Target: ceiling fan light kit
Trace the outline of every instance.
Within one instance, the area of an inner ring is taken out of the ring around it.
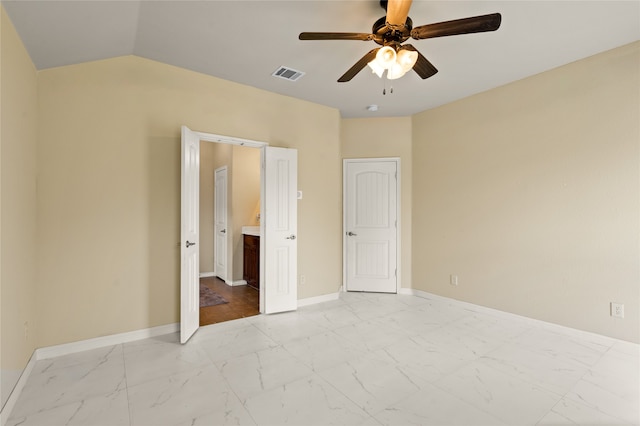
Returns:
[[[393,80],[401,77],[412,68],[423,80],[436,74],[438,70],[421,54],[411,44],[401,45],[410,38],[417,40],[455,35],[494,31],[500,27],[501,21],[501,15],[496,13],[436,23],[420,26],[413,28],[412,20],[408,15],[412,0],[381,0],[381,5],[387,12],[386,16],[377,20],[372,27],[372,33],[316,32],[304,32],[299,35],[299,40],[342,40],[373,41],[383,47],[371,50],[340,77],[337,82],[348,82],[367,65],[381,78],[386,71],[387,79]]]
[[[394,46],[388,45],[381,48],[377,51],[375,59],[371,61],[367,64],[378,77],[382,78],[384,71],[387,71],[387,78],[391,80],[399,78],[403,76],[407,72],[413,68],[418,58],[418,52],[403,48],[397,45]]]

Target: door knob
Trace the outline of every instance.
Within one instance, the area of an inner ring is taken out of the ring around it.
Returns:
[[[348,234],[346,235],[351,236],[356,236],[358,235],[350,231],[346,233]]]
[[[186,247],[189,248],[191,246],[196,245],[196,243],[194,242],[189,242],[187,239],[186,243]]]
[[[226,233],[226,229],[223,229],[219,232],[223,233]]]
[[[297,237],[293,234],[292,234],[288,237],[286,237],[286,239],[295,240],[296,238]]]

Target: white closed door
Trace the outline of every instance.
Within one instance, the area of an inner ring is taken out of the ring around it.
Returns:
[[[228,277],[227,269],[227,244],[228,238],[227,197],[228,192],[227,167],[224,166],[215,170],[214,185],[215,190],[214,199],[214,274],[219,278],[226,281]]]
[[[295,310],[297,310],[297,150],[272,147],[265,147],[264,154],[265,179],[264,186],[264,224],[261,242],[261,249],[264,254],[264,261],[261,265],[261,278],[264,283],[261,294],[263,295],[261,311],[267,314]]]
[[[180,286],[181,290],[180,315],[180,337],[181,343],[185,343],[195,332],[199,326],[199,192],[199,183],[200,141],[198,135],[183,125],[181,131],[181,248],[181,273]]]
[[[398,208],[398,183],[397,179],[398,159],[380,160],[344,160],[344,193],[344,225],[345,269],[346,291],[397,293],[397,271],[398,261],[397,256],[398,228],[397,224]]]

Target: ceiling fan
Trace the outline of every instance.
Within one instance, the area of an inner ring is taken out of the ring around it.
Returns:
[[[410,38],[417,40],[447,36],[482,32],[495,31],[501,26],[501,15],[497,13],[447,21],[414,27],[411,19],[408,15],[412,0],[381,0],[380,4],[386,11],[386,15],[375,22],[370,33],[322,32],[302,32],[299,36],[299,40],[344,40],[373,41],[382,46],[371,50],[342,75],[337,82],[348,82],[367,65],[381,78],[386,70],[388,79],[397,79],[412,69],[423,79],[429,78],[439,71],[419,52],[410,44],[401,44]]]

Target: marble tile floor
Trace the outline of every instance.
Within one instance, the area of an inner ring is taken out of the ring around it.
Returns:
[[[414,296],[346,293],[339,300],[302,308],[295,312],[245,318],[201,328],[187,345],[180,345],[176,333],[37,362],[8,421],[8,426],[48,425],[221,425],[225,424],[291,425],[560,425],[565,424],[640,425],[639,346],[611,339],[439,299],[427,299]]]

